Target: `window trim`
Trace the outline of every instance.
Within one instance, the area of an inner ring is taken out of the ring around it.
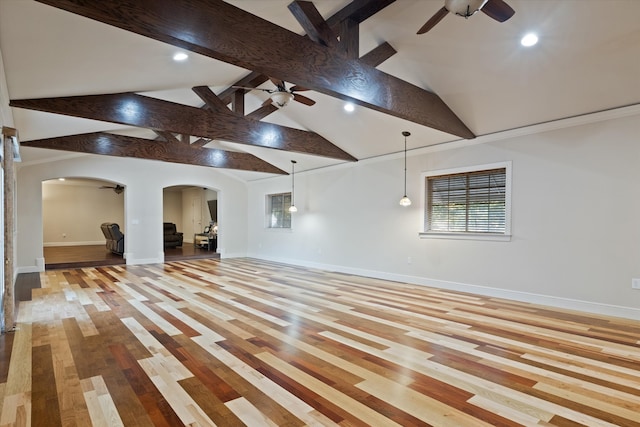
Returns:
[[[456,168],[429,171],[421,173],[421,196],[422,222],[420,227],[422,231],[418,233],[421,239],[440,239],[463,240],[507,241],[511,241],[511,229],[512,175],[512,161],[500,162]],[[429,231],[423,230],[427,221],[426,202],[427,178],[434,176],[459,174],[483,171],[504,168],[505,172],[505,232],[500,234],[494,233],[452,232],[443,232]]]
[[[292,230],[293,226],[293,217],[286,207],[286,203],[283,207],[283,215],[289,215],[289,227],[275,227],[271,226],[271,218],[273,210],[272,207],[272,198],[275,196],[287,196],[288,194],[291,199],[291,191],[286,192],[270,193],[265,195],[265,227],[267,230],[284,231],[288,231]]]

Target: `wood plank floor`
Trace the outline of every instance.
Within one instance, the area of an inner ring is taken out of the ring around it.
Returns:
[[[42,288],[33,290],[33,300],[20,302],[18,331],[0,337],[0,426],[305,426],[534,426],[640,426],[640,322],[604,317],[393,282],[246,259],[207,259],[138,266],[119,266],[46,271],[41,274]]]
[[[83,245],[79,246],[49,246],[43,248],[45,263],[45,269],[76,268],[113,265],[122,265],[126,263],[125,259],[120,255],[115,254],[106,249],[104,245]],[[197,247],[191,243],[185,242],[182,247],[164,248],[165,257],[165,261],[170,261],[190,259],[221,258],[218,253]]]

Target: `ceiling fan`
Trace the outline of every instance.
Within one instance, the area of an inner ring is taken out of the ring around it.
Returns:
[[[124,191],[124,187],[120,185],[115,185],[117,186],[102,186],[98,188],[101,189],[113,189],[116,194],[120,194]]]
[[[437,12],[418,30],[417,34],[424,34],[430,30],[450,12],[456,15],[468,18],[480,10],[490,17],[499,22],[504,22],[513,16],[515,12],[511,7],[502,0],[445,0],[445,5]]]
[[[258,90],[266,92],[270,94],[269,98],[263,102],[262,106],[272,104],[279,108],[281,108],[285,106],[292,100],[296,101],[308,106],[313,106],[316,102],[309,98],[296,93],[295,92],[305,91],[310,89],[295,85],[287,89],[285,82],[279,79],[269,77],[269,80],[277,87],[273,89],[256,88],[239,86],[233,86],[233,88],[249,90]]]

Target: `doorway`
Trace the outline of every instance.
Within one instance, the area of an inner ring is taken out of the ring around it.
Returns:
[[[177,230],[183,234],[183,243],[181,247],[164,247],[165,261],[192,258],[219,258],[217,251],[217,246],[209,245],[200,245],[196,235],[201,234],[210,226],[213,220],[217,218],[217,209],[213,217],[209,208],[210,201],[217,201],[218,191],[210,188],[189,185],[180,185],[163,188],[163,222],[175,224]]]
[[[125,185],[91,178],[59,178],[42,182],[42,190],[43,252],[45,260],[45,269],[125,264],[124,258],[107,250],[105,237],[100,226],[103,222],[112,222],[118,224],[122,233],[127,233],[124,229],[125,221],[124,193]]]

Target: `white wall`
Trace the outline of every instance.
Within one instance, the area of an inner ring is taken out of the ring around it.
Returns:
[[[419,153],[410,153],[408,160],[408,194],[414,203],[408,209],[398,206],[403,184],[403,159],[399,155],[296,175],[296,204],[299,210],[294,216],[292,231],[265,229],[265,194],[290,191],[290,178],[280,177],[249,183],[249,256],[397,280],[401,280],[625,317],[640,318],[640,291],[631,289],[631,279],[640,275],[640,116],[634,115],[484,143],[471,144],[451,150],[424,149]],[[500,162],[513,161],[512,239],[508,242],[419,238],[423,219],[423,201],[420,174],[427,171]]]
[[[62,176],[69,177],[86,177],[121,183],[127,187],[124,193],[125,213],[125,256],[128,264],[163,262],[164,257],[162,235],[163,209],[163,188],[175,185],[191,185],[214,188],[218,193],[221,220],[227,226],[218,236],[219,250],[222,257],[242,256],[246,255],[247,235],[247,192],[245,184],[217,170],[210,168],[134,159],[92,155],[66,157],[62,155],[58,161],[36,164],[22,164],[18,171],[18,243],[17,266],[21,272],[40,271],[44,268],[43,251],[42,204],[42,181]],[[52,150],[52,157],[61,154]]]
[[[408,194],[415,203],[407,209],[397,205],[402,192],[402,156],[396,155],[304,173],[296,173],[296,212],[291,231],[265,229],[265,194],[290,191],[290,177],[276,177],[246,184],[214,169],[157,162],[101,156],[77,156],[43,164],[20,165],[18,171],[18,268],[22,271],[39,271],[42,267],[42,181],[60,176],[92,177],[126,184],[125,199],[126,254],[128,264],[162,261],[163,187],[182,184],[213,188],[218,191],[220,228],[219,243],[222,256],[248,256],[462,290],[640,319],[640,291],[631,289],[631,278],[640,276],[640,143],[640,115],[635,115],[530,134],[521,131],[506,139],[482,138],[461,147],[447,150],[423,149],[408,155]],[[513,161],[512,241],[508,242],[435,239],[419,239],[422,217],[420,174],[427,171],[498,162]]]
[[[177,227],[177,231],[183,231],[182,204],[182,191],[173,189],[164,189],[163,194],[163,222],[170,222],[175,223]]]
[[[107,222],[113,222],[118,223],[122,232],[126,233],[124,218],[124,194],[116,194],[112,189],[100,189],[101,182],[97,181],[85,181],[71,184],[61,183],[56,179],[42,183],[43,211],[43,240],[44,246],[64,246],[98,244],[104,244],[105,238],[100,228],[100,224]]]

